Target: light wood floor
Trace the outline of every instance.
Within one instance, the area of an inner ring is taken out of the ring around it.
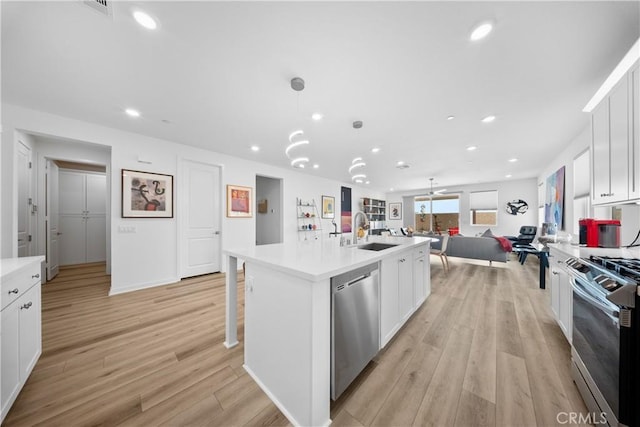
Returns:
[[[57,278],[43,287],[43,355],[6,419],[5,426],[32,425],[115,425],[138,426],[173,425],[221,426],[250,425],[289,425],[286,419],[243,370],[243,345],[230,350],[224,348],[224,276],[219,274],[187,279],[175,284],[108,298],[109,278],[103,274],[104,264],[63,268]],[[545,426],[557,424],[556,415],[560,412],[587,412],[570,377],[570,348],[550,314],[547,292],[537,288],[537,260],[531,258],[523,267],[514,261],[493,266],[451,258],[451,272],[445,277],[437,257],[432,257],[432,296],[332,407],[333,425],[440,426],[458,425]],[[243,314],[243,294],[239,291],[239,316]],[[241,320],[239,338],[243,339]]]

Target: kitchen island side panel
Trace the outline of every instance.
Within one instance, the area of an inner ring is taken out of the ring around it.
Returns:
[[[329,425],[330,419],[330,279],[317,282],[309,281],[247,261],[246,266],[245,291],[245,368],[291,422],[295,425]]]

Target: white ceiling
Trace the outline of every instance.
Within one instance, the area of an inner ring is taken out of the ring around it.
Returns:
[[[348,168],[356,155],[364,158],[370,187],[383,191],[426,188],[431,176],[442,186],[503,180],[508,173],[515,179],[533,177],[589,123],[589,115],[580,111],[614,67],[640,35],[640,1],[557,2],[113,2],[112,17],[104,16],[77,0],[64,2],[2,2],[2,101],[289,168],[284,152],[290,132],[301,127],[312,143],[303,150],[321,168],[304,172],[349,182]],[[472,28],[486,18],[495,21],[495,29],[484,41],[473,43],[467,39]],[[136,24],[130,13],[137,6],[157,18],[160,28],[151,32]],[[306,81],[306,90],[294,93],[288,82],[297,75]],[[143,116],[134,120],[122,113],[127,106],[139,109]],[[317,110],[326,116],[316,123],[309,116]],[[498,118],[487,125],[479,120],[492,113]],[[400,159],[412,166],[402,171],[395,167]],[[363,129],[352,129],[353,120],[363,120]],[[262,147],[259,153],[250,152],[252,143]],[[474,152],[465,151],[470,144],[480,147]],[[377,155],[369,151],[375,146],[382,148]]]

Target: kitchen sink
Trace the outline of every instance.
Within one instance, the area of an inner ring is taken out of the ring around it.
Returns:
[[[373,242],[375,243],[364,244],[366,245],[357,246],[358,249],[370,250],[375,251],[379,251],[387,249],[393,247],[398,246],[397,244],[393,244],[381,243]]]

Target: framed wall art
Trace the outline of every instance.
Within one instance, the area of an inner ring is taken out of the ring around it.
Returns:
[[[321,217],[324,219],[335,219],[335,198],[330,196],[326,196],[322,195],[322,213]]]
[[[398,203],[389,203],[389,219],[392,220],[401,220],[402,218],[402,203],[400,202]]]
[[[252,218],[252,187],[247,187],[232,185],[227,185],[227,217],[232,218]]]
[[[122,169],[122,218],[173,218],[173,176],[164,174]]]

